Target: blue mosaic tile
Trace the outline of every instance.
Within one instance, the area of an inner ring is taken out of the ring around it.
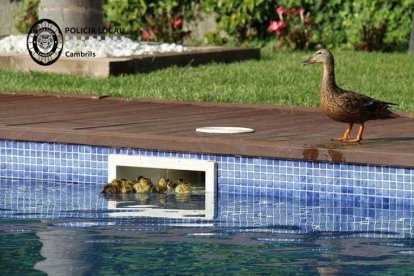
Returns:
[[[233,193],[274,195],[308,197],[332,198],[344,196],[365,197],[371,196],[384,203],[383,199],[400,201],[405,200],[414,200],[414,168],[402,168],[386,166],[359,165],[318,162],[283,160],[268,158],[201,154],[152,150],[117,148],[94,146],[60,144],[52,143],[24,142],[7,140],[0,140],[0,178],[33,179],[39,179],[47,181],[84,182],[99,184],[104,184],[107,180],[108,154],[122,154],[161,157],[172,157],[189,159],[212,160],[217,161],[218,175],[218,192],[223,193]]]

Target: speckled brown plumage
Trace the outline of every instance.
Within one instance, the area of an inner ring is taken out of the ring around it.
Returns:
[[[395,104],[378,100],[372,98],[355,92],[342,89],[336,85],[334,69],[334,58],[331,52],[327,50],[319,50],[311,57],[302,64],[322,63],[324,67],[324,72],[320,88],[320,105],[323,112],[330,118],[337,121],[349,124],[349,127],[342,137],[336,138],[335,140],[350,142],[361,142],[364,128],[364,123],[369,120],[384,119],[399,117],[389,109],[390,106]],[[349,135],[354,124],[361,124],[360,129],[356,138],[352,140],[349,140]]]

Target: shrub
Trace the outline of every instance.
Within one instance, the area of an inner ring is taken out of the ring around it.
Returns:
[[[414,8],[414,2],[411,0],[374,0],[370,1],[358,0],[354,0],[352,6],[352,14],[345,18],[344,23],[344,27],[347,32],[348,43],[357,49],[370,51],[377,50],[382,50],[386,51],[393,50],[400,50],[407,49],[411,27],[411,20]]]
[[[408,43],[411,26],[411,20],[414,9],[414,1],[410,0],[332,0],[328,1],[320,0],[280,0],[279,4],[289,7],[294,6],[302,6],[309,12],[313,21],[312,28],[312,44],[318,48],[323,47],[332,48],[336,47],[369,51],[378,50],[384,51],[393,50],[406,50],[408,47]]]
[[[281,6],[277,6],[276,12],[278,15],[278,20],[271,20],[269,24],[268,31],[276,33],[280,40],[278,46],[278,47],[282,47],[286,46],[292,49],[307,49],[309,48],[312,35],[311,32],[311,19],[308,12],[306,14],[304,7],[296,8],[292,7],[288,8]]]
[[[351,1],[347,0],[333,0],[329,1],[319,0],[311,0],[304,3],[305,9],[309,11],[312,21],[312,45],[316,48],[332,48],[341,47],[347,43],[347,34],[343,24],[344,17],[348,16],[352,12],[351,7]]]
[[[195,19],[200,10],[215,13],[218,24],[218,30],[213,33],[207,34],[207,40],[215,44],[232,43],[240,44],[254,41],[261,45],[276,36],[272,32],[276,32],[279,46],[295,49],[322,48],[344,48],[371,51],[376,50],[386,51],[407,49],[411,27],[411,21],[414,10],[414,1],[410,0],[303,0],[160,0],[107,0],[103,6],[106,24],[112,27],[121,27],[135,39],[181,43],[191,35],[190,30],[185,30],[186,22]],[[20,9],[16,14],[17,22],[16,26],[20,32],[26,33],[38,17],[37,13],[40,0],[21,0]],[[295,15],[288,13],[282,20],[275,10],[280,6],[289,11],[295,8]],[[302,7],[304,12],[301,17],[299,11]],[[304,21],[305,16],[308,21]]]
[[[203,8],[206,12],[212,12],[216,14],[219,28],[217,32],[225,31],[230,37],[234,37],[239,43],[241,43],[247,40],[256,39],[269,39],[269,34],[267,31],[267,24],[272,17],[274,8],[276,7],[276,1],[272,0],[204,0],[202,4]]]
[[[16,27],[19,32],[24,33],[28,33],[28,32],[33,24],[38,20],[38,9],[40,4],[40,0],[24,0],[19,3],[19,7],[15,14],[16,18]]]
[[[195,17],[195,13],[197,1],[185,0],[165,0],[161,1],[151,0],[109,0],[103,5],[106,23],[111,27],[121,27],[134,38],[138,38],[144,40],[182,43],[184,39],[189,38],[190,32],[183,30],[184,20],[189,20]]]

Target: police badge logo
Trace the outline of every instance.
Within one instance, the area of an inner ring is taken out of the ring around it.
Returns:
[[[63,36],[61,31],[59,27],[56,23],[49,19],[41,19],[34,23],[29,32],[27,38],[27,48],[32,59],[38,64],[44,66],[50,65],[54,63],[60,56],[62,52],[63,48]]]

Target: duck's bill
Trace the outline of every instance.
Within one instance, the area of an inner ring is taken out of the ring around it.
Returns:
[[[311,56],[310,58],[304,61],[303,61],[302,65],[306,65],[315,63],[315,59],[314,61]]]

